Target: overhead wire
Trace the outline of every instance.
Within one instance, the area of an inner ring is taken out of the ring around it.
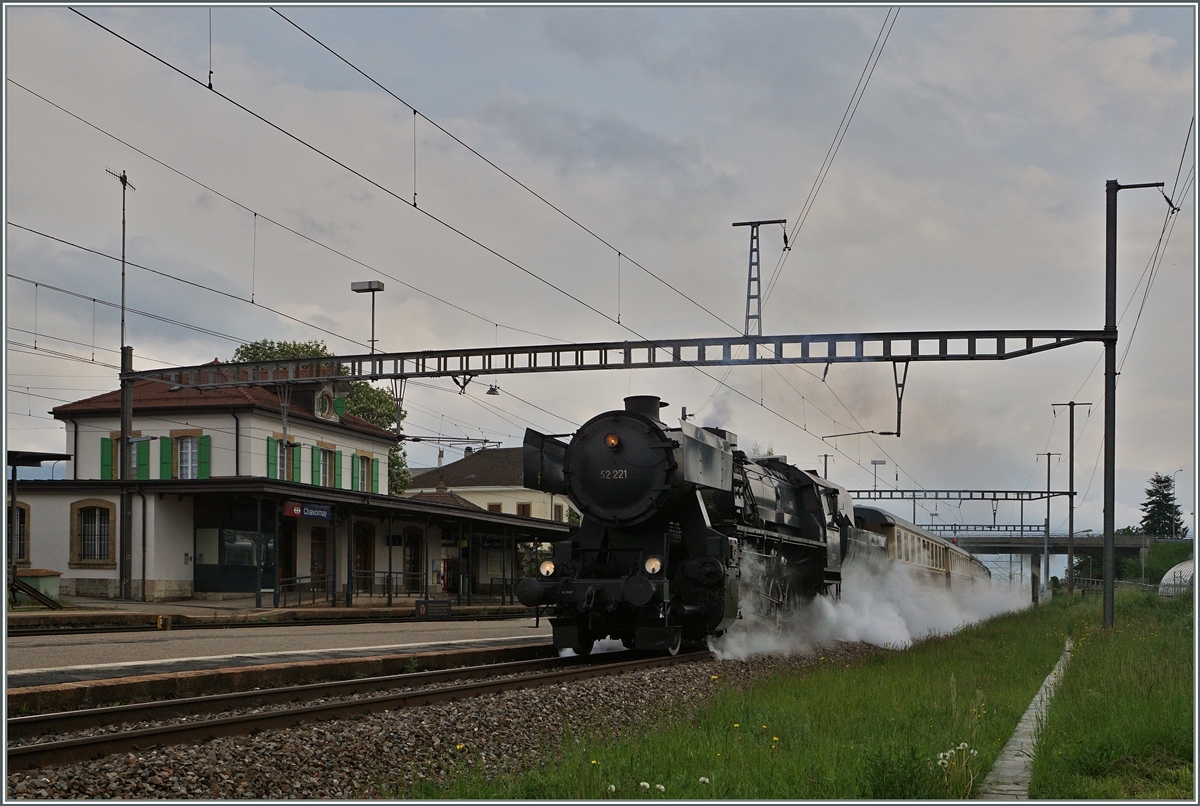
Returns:
[[[400,195],[333,156],[221,92],[213,89],[214,94],[285,136],[361,179],[377,189],[437,223],[505,263],[581,305],[607,321],[646,341],[653,342],[631,327],[616,320],[608,314],[577,296],[546,279],[427,210],[420,208]],[[72,7],[72,12],[202,88],[204,84],[173,64]],[[806,427],[710,374],[694,364],[684,361],[682,364],[698,371],[706,377],[719,383],[737,394],[804,432],[821,439]],[[866,471],[857,459],[834,447],[840,453]]]
[[[736,327],[680,289],[632,258],[613,244],[527,185],[438,123],[417,110],[415,106],[406,101],[324,42],[272,6],[271,11],[392,98],[411,110],[414,114],[414,119],[418,115],[455,142],[496,170],[547,206],[612,251],[617,253],[619,259],[623,258],[695,306],[720,322],[737,331]]]
[[[504,329],[555,341],[563,340],[511,325],[500,323],[443,298],[328,245],[236,200],[104,129],[30,89],[9,78],[7,81],[30,94],[168,170],[254,216],[255,227],[258,217],[310,243],[391,280],[411,290],[467,315]],[[285,315],[256,302],[253,296],[249,299],[226,292],[218,292],[271,311],[280,315]],[[365,347],[361,342],[351,341]]]

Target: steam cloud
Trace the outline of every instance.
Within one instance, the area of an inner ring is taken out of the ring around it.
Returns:
[[[835,641],[860,641],[884,647],[905,648],[924,638],[951,633],[965,626],[1002,613],[1020,610],[1031,604],[1028,586],[1010,587],[986,583],[960,584],[951,589],[919,579],[910,569],[897,563],[873,566],[859,560],[844,565],[842,597],[838,602],[824,595],[799,608],[792,617],[778,621],[754,616],[762,570],[752,557],[744,556],[741,595],[743,617],[724,635],[708,642],[719,659],[737,659],[754,655],[806,653],[819,644]]]

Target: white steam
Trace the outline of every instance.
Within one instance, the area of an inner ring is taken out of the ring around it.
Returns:
[[[843,568],[843,587],[840,602],[822,595],[784,619],[756,617],[754,610],[761,570],[749,556],[743,564],[741,599],[743,615],[725,635],[708,641],[718,659],[736,659],[753,655],[806,653],[815,645],[836,641],[859,641],[890,648],[904,648],[925,637],[948,634],[964,626],[1006,612],[1019,610],[1030,605],[1029,586],[992,585],[985,581],[958,584],[952,589],[920,579],[907,567],[895,562],[874,568],[862,562],[851,561]]]

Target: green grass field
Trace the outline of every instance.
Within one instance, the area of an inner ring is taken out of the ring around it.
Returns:
[[[1056,693],[1039,740],[1031,784],[1032,798],[1194,799],[1194,635],[1193,596],[1162,599],[1153,594],[1121,590],[1116,600],[1115,631],[1104,632],[1099,600],[1073,604],[1075,648],[1072,661]]]
[[[429,782],[408,793],[381,791],[383,795],[453,799],[934,799],[971,797],[1062,651],[1066,634],[1075,637],[1075,656],[1052,707],[1034,777],[1033,797],[1076,798],[1192,797],[1191,601],[1167,601],[1131,592],[1118,597],[1118,631],[1108,636],[1099,630],[1099,599],[1067,603],[1064,596],[1047,607],[999,617],[950,636],[927,640],[904,652],[882,653],[856,665],[777,675],[746,690],[725,689],[689,720],[665,724],[619,741],[565,736],[560,757],[523,774],[489,778],[464,765],[448,786]]]

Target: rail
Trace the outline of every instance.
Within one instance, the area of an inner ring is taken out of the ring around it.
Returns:
[[[196,720],[186,720],[171,724],[7,747],[8,770],[29,769],[84,760],[161,745],[200,743],[215,737],[245,735],[262,730],[290,728],[302,723],[451,701],[524,688],[531,688],[642,669],[711,659],[711,653],[706,650],[670,657],[659,657],[581,664],[562,669],[509,676],[435,688],[425,688],[365,697],[266,710],[256,708],[255,712]]]

